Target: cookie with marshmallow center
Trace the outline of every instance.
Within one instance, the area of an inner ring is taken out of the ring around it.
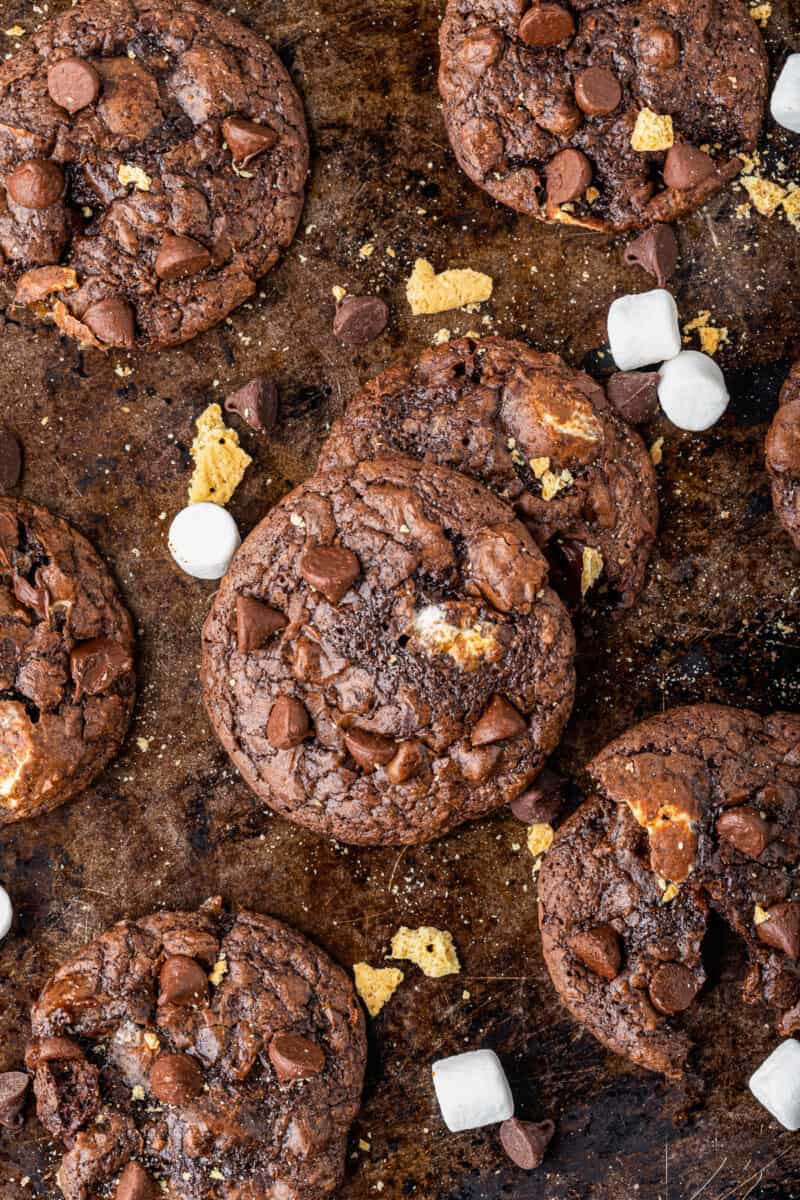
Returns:
[[[774,508],[779,521],[786,530],[796,546],[800,549],[800,361],[793,365],[781,391],[780,404],[769,429],[766,441],[766,465],[770,480]]]

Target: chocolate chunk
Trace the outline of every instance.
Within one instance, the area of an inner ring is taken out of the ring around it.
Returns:
[[[471,742],[473,746],[482,746],[521,735],[527,731],[527,723],[517,709],[502,696],[495,694],[487,707],[472,729]]]
[[[160,1056],[153,1065],[150,1074],[150,1089],[155,1098],[165,1104],[179,1106],[189,1105],[202,1091],[204,1082],[202,1071],[196,1060],[185,1054],[179,1053]]]
[[[98,638],[77,644],[70,653],[70,670],[75,686],[75,699],[76,703],[85,693],[93,696],[106,692],[120,676],[130,671],[133,665],[131,657],[125,647],[114,641],[104,638]]]
[[[718,817],[716,828],[717,835],[746,857],[756,859],[761,855],[771,839],[771,824],[754,809],[744,806],[728,810]]]
[[[20,443],[13,433],[4,429],[0,429],[0,492],[6,492],[15,487],[19,481],[22,468],[22,455]]]
[[[716,167],[713,159],[706,152],[686,143],[677,143],[671,147],[667,153],[663,169],[664,181],[668,187],[685,190],[695,187],[715,173]]]
[[[122,1172],[114,1193],[114,1200],[156,1200],[160,1192],[154,1180],[149,1174],[138,1162],[130,1161]]]
[[[800,399],[781,404],[776,414],[767,436],[766,447],[768,463],[772,471],[781,474],[796,474],[800,460]]]
[[[637,57],[645,65],[661,69],[676,66],[680,55],[680,44],[677,35],[668,28],[656,26],[639,33],[636,48]]]
[[[276,700],[271,709],[267,724],[266,732],[268,740],[273,747],[280,750],[291,749],[301,744],[308,735],[310,727],[308,714],[302,702],[293,697],[281,696]]]
[[[418,774],[426,762],[426,755],[423,745],[414,739],[400,743],[393,757],[386,766],[386,775],[392,783],[400,785]]]
[[[340,546],[317,546],[306,552],[300,564],[300,573],[310,586],[323,595],[333,604],[338,604],[359,577],[360,573],[360,565],[356,556],[352,551]]]
[[[581,151],[570,148],[557,152],[546,166],[547,197],[553,204],[558,205],[577,199],[584,193],[592,178],[592,171],[589,161]]]
[[[692,971],[680,963],[668,962],[658,967],[650,980],[649,987],[650,999],[657,1010],[665,1015],[671,1015],[685,1010],[692,1004],[701,986],[701,982]]]
[[[624,255],[626,263],[639,266],[657,279],[658,284],[661,288],[674,274],[678,259],[678,245],[676,237],[670,226],[661,224],[652,227],[628,244]]]
[[[377,733],[357,728],[352,728],[345,733],[344,740],[349,752],[362,769],[369,771],[379,766],[388,764],[395,756],[397,746],[395,741]]]
[[[279,1081],[283,1082],[307,1079],[316,1076],[323,1070],[325,1063],[325,1055],[322,1049],[314,1042],[304,1037],[288,1033],[279,1033],[272,1038],[268,1050],[268,1055]]]
[[[274,146],[278,139],[276,133],[270,128],[245,119],[234,117],[225,119],[222,123],[223,137],[231,152],[233,159],[238,165],[246,166],[259,155]]]
[[[652,420],[659,410],[658,393],[659,376],[657,372],[618,372],[610,377],[606,384],[606,392],[609,399],[621,416],[629,423],[635,425]]]
[[[77,57],[68,57],[61,60],[49,68],[47,75],[47,87],[51,98],[55,104],[73,114],[93,103],[100,93],[100,76],[93,66],[85,60]]]
[[[253,598],[239,595],[236,601],[237,631],[237,649],[242,653],[248,653],[262,648],[274,633],[286,627],[288,623],[287,618],[279,611]]]
[[[95,303],[86,310],[83,317],[83,322],[96,336],[101,342],[114,347],[130,348],[134,347],[134,317],[133,310],[128,302],[122,298],[112,296]]]
[[[571,936],[568,944],[574,955],[595,974],[609,981],[614,979],[618,975],[622,961],[622,953],[619,935],[613,927],[607,924],[597,926],[591,930],[578,932]]]
[[[67,1061],[79,1061],[85,1057],[80,1047],[73,1041],[64,1037],[53,1036],[32,1039],[26,1047],[25,1058],[26,1066],[31,1070],[35,1070],[42,1063],[62,1060]]]
[[[159,975],[159,1004],[172,1004],[180,1006],[190,1006],[204,1003],[208,995],[208,980],[205,972],[195,959],[178,953],[166,959],[161,968]]]
[[[64,177],[59,167],[52,161],[45,159],[31,159],[24,163],[6,179],[6,189],[12,201],[21,207],[36,210],[47,208],[59,201],[64,191]]]
[[[800,901],[784,901],[769,908],[767,920],[757,925],[757,933],[760,940],[771,947],[782,952],[795,962],[800,956]]]
[[[338,303],[333,322],[333,334],[341,342],[348,345],[366,344],[376,339],[385,330],[389,316],[389,310],[384,301],[376,296],[347,296]]]
[[[575,98],[582,111],[588,115],[607,115],[614,111],[622,100],[622,89],[616,76],[609,69],[598,67],[590,67],[580,74],[575,83]]]
[[[274,428],[277,419],[278,407],[278,389],[274,380],[264,377],[256,377],[226,397],[224,408],[229,412],[236,413],[254,429],[259,432],[267,432]]]
[[[531,786],[509,803],[511,811],[516,818],[526,824],[539,823],[550,823],[558,814],[563,804],[565,784],[563,777],[546,767]]]
[[[519,38],[529,46],[543,47],[558,44],[571,37],[575,31],[574,21],[569,11],[561,6],[553,3],[539,3],[534,0],[532,7],[523,15],[519,27]]]
[[[8,1128],[18,1128],[22,1123],[22,1114],[30,1081],[29,1076],[22,1072],[16,1071],[0,1072],[0,1126]]]
[[[544,1158],[545,1151],[555,1132],[555,1124],[551,1119],[540,1123],[527,1122],[512,1118],[502,1123],[500,1127],[500,1139],[504,1150],[513,1163],[524,1170],[533,1170],[540,1166]]]
[[[12,578],[12,587],[15,597],[26,607],[35,612],[38,617],[43,618],[47,615],[49,600],[46,588],[35,586],[15,571]]]
[[[155,263],[155,271],[159,278],[165,281],[170,281],[193,276],[207,268],[211,262],[211,256],[208,250],[194,239],[167,233],[163,239]]]

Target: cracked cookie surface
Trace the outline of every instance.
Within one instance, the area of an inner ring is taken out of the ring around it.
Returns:
[[[587,768],[598,790],[561,829],[541,870],[539,913],[545,959],[555,987],[572,1014],[608,1047],[644,1066],[676,1078],[683,1072],[692,1046],[677,1017],[694,1003],[706,980],[701,951],[711,909],[746,943],[749,964],[742,991],[746,1003],[765,1002],[775,1012],[778,1031],[786,1037],[800,1028],[800,715],[775,713],[771,717],[711,704],[672,710],[632,728],[598,754]]]
[[[343,1175],[346,1135],[359,1106],[366,1054],[364,1020],[348,976],[301,935],[274,919],[243,911],[229,915],[211,900],[197,912],[161,912],[115,925],[57,970],[34,1006],[26,1063],[33,1072],[39,1120],[66,1147],[56,1176],[65,1200],[88,1200],[125,1179],[117,1195],[153,1196],[163,1191],[176,1200],[321,1200],[336,1189]]]
[[[285,497],[247,538],[222,583],[203,630],[204,700],[218,736],[250,787],[276,811],[325,835],[363,844],[421,843],[509,802],[534,779],[558,741],[570,711],[574,688],[574,635],[565,609],[547,584],[547,564],[530,536],[506,505],[476,483],[443,468],[394,457],[317,475]]]
[[[792,366],[781,392],[779,408],[772,421],[766,440],[766,464],[770,479],[773,503],[777,518],[786,530],[796,546],[800,549],[800,361]]]
[[[265,39],[224,14],[189,0],[163,5],[147,0],[90,0],[45,23],[0,70],[0,247],[5,275],[17,281],[17,301],[53,318],[60,329],[86,345],[155,348],[176,345],[217,323],[255,292],[256,280],[270,269],[292,238],[301,212],[309,148],[301,104],[290,78]]]
[[[761,37],[746,5],[737,0],[645,0],[600,4],[588,0],[528,5],[527,0],[449,0],[440,35],[441,61],[439,83],[448,135],[459,163],[472,180],[509,207],[543,219],[619,231],[675,219],[697,208],[736,177],[742,165],[735,156],[753,150],[760,132],[767,96],[768,64]]]
[[[65,522],[45,510],[26,501],[0,498],[0,825],[52,810],[87,787],[117,752],[127,729],[135,698],[134,643],[131,621],[108,571],[85,538]]]
[[[602,386],[585,373],[568,367],[557,355],[538,353],[522,343],[493,337],[476,341],[464,338],[425,353],[417,363],[393,367],[370,382],[350,400],[343,417],[336,421],[322,450],[318,469],[349,465],[379,453],[395,452],[433,461],[479,480],[512,506],[550,559],[553,587],[572,608],[585,601],[583,569],[585,552],[600,553],[601,575],[589,601],[604,590],[603,602],[628,607],[641,589],[658,522],[656,479],[650,456],[638,434],[613,411]]]

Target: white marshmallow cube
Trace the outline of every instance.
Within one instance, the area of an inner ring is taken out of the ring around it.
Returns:
[[[749,1087],[756,1099],[788,1130],[793,1132],[800,1130],[800,1041],[790,1038],[780,1044],[768,1057],[750,1078]]]
[[[0,940],[4,939],[10,931],[13,917],[13,910],[10,898],[6,890],[0,885]]]
[[[770,103],[771,114],[777,123],[795,133],[800,133],[800,54],[796,53],[789,56],[775,84]]]
[[[444,1122],[452,1133],[504,1122],[514,1114],[514,1101],[504,1070],[496,1054],[492,1050],[484,1049],[454,1056],[434,1062],[432,1069],[434,1087]]]
[[[170,527],[168,538],[169,549],[177,564],[188,574],[196,578],[212,580],[221,578],[226,572],[241,540],[235,521],[227,510],[208,501],[189,505],[176,515]]]
[[[623,371],[634,370],[644,366],[659,363],[678,354],[681,348],[681,340],[677,306],[671,294],[666,289],[655,289],[648,292],[620,297],[612,303],[608,315],[608,335],[611,352],[618,368]]]
[[[658,397],[662,410],[671,422],[682,430],[697,432],[706,430],[715,424],[725,412],[729,402],[729,396],[722,371],[712,358],[698,351],[684,351],[661,366],[659,373]]]

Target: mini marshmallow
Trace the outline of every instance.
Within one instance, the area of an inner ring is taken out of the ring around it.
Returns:
[[[11,928],[13,916],[13,910],[10,898],[6,890],[0,885],[0,941],[6,937]]]
[[[788,1130],[793,1132],[800,1130],[800,1042],[791,1038],[783,1042],[772,1052],[751,1077],[749,1085],[751,1091],[760,1104]]]
[[[681,348],[681,339],[676,302],[668,291],[659,288],[644,293],[622,296],[613,302],[608,312],[608,336],[612,355],[619,370],[627,371],[662,362],[678,354]]]
[[[719,420],[728,406],[729,396],[722,371],[713,359],[699,351],[683,351],[671,360],[664,363],[659,372],[658,398],[663,412],[674,425],[683,430],[695,432],[707,430]]]
[[[800,133],[800,54],[796,53],[788,57],[774,87],[770,104],[771,114],[777,123],[795,133]]]
[[[170,527],[168,541],[170,552],[178,565],[188,574],[199,579],[219,579],[225,574],[241,540],[235,521],[225,508],[210,502],[202,502],[189,505],[176,515]]]
[[[434,1062],[432,1069],[434,1087],[444,1122],[452,1133],[504,1122],[514,1115],[514,1101],[504,1070],[496,1054],[492,1050],[484,1049],[457,1055]]]

